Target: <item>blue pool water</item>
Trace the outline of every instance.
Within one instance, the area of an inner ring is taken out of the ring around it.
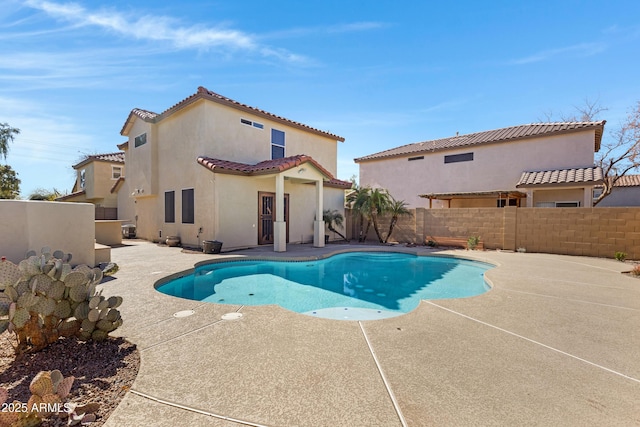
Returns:
[[[493,266],[484,263],[444,257],[426,257],[400,253],[382,252],[351,252],[332,256],[321,260],[299,262],[247,260],[210,264],[196,268],[194,273],[157,286],[158,291],[170,295],[193,300],[236,305],[257,305],[276,304],[293,311],[321,317],[356,320],[390,317],[410,312],[417,307],[421,299],[463,298],[481,294],[490,289],[484,279],[484,272]]]

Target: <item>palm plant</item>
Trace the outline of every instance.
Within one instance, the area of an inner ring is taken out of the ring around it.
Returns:
[[[378,218],[386,213],[390,205],[390,195],[386,190],[377,188],[373,189],[369,187],[356,188],[348,195],[347,200],[356,214],[360,216],[360,220],[361,228],[365,218],[367,223],[365,229],[360,231],[360,237],[359,241],[366,242],[366,237],[372,224],[380,243],[384,242],[381,235],[378,222]]]
[[[368,216],[374,227],[374,229],[380,243],[385,243],[385,240],[381,237],[378,221],[379,216],[381,216],[387,213],[390,207],[391,201],[391,197],[385,189],[371,189],[369,201],[367,206],[368,210]]]
[[[399,216],[410,216],[413,214],[407,208],[407,203],[403,200],[398,201],[389,195],[390,201],[387,212],[389,214],[391,214],[391,220],[388,232],[385,239],[384,238],[384,243],[387,243],[398,221]]]
[[[362,242],[366,240],[366,234],[363,234],[363,229],[364,221],[366,217],[365,212],[366,201],[369,197],[370,187],[360,187],[355,184],[353,190],[348,194],[346,199],[349,206],[352,210],[352,214],[358,216],[359,220],[359,232],[358,241]],[[369,224],[367,224],[367,231],[369,227]]]
[[[342,227],[344,218],[342,214],[337,210],[330,210],[328,209],[323,211],[323,221],[326,223],[329,230],[337,234],[341,237],[346,241],[349,241],[343,234],[338,231],[335,227]]]

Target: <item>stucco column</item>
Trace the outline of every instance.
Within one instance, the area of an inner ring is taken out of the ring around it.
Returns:
[[[592,187],[585,187],[584,189],[584,193],[582,206],[585,207],[593,207],[593,191]]]
[[[323,180],[321,179],[316,182],[316,211],[314,225],[314,247],[325,247],[324,235],[325,229],[325,224],[323,220]]]
[[[276,219],[274,223],[274,252],[286,252],[286,224],[284,216],[284,177],[281,173],[276,176],[276,194],[275,199]]]

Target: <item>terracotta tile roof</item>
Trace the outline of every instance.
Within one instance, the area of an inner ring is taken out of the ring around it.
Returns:
[[[614,187],[629,187],[640,186],[640,175],[635,174],[637,175],[625,175],[621,177],[615,182]]]
[[[239,175],[252,176],[278,173],[295,167],[308,162],[312,164],[317,169],[329,180],[323,184],[329,186],[343,188],[351,188],[352,183],[348,181],[344,181],[334,178],[332,174],[323,167],[311,157],[306,155],[297,155],[284,158],[272,160],[267,160],[253,165],[225,160],[206,157],[204,156],[198,157],[197,162],[201,165],[214,172],[218,173],[235,174]]]
[[[159,114],[136,108],[132,110],[121,130],[122,135],[128,132],[127,128],[132,122],[132,116],[138,117],[148,122],[154,123],[158,122],[176,112],[200,99],[205,99],[256,115],[300,129],[333,139],[339,141],[344,142],[344,138],[334,134],[314,128],[310,126],[267,112],[267,111],[244,104],[223,96],[200,86],[195,94],[193,94]]]
[[[550,123],[535,123],[463,135],[440,139],[409,144],[387,150],[355,159],[355,162],[359,162],[386,158],[453,149],[490,143],[508,142],[547,135],[567,133],[591,129],[595,130],[594,152],[599,150],[603,131],[606,120],[595,122],[572,122]]]
[[[85,190],[80,190],[82,191],[79,191],[62,196],[59,197],[54,200],[58,201],[64,201],[70,199],[72,199],[85,194]]]
[[[548,186],[569,185],[585,183],[590,184],[598,184],[603,182],[603,172],[601,168],[597,166],[591,166],[591,167],[541,171],[524,172],[515,188]]]
[[[89,163],[92,161],[99,161],[115,163],[120,163],[125,164],[125,152],[114,152],[116,153],[111,153],[91,155],[86,156],[84,159],[77,164],[72,167],[76,169]]]

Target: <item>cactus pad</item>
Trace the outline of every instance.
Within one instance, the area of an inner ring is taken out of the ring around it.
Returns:
[[[0,317],[9,315],[9,308],[11,304],[12,301],[7,297],[4,294],[0,293]]]
[[[102,341],[106,339],[108,335],[107,332],[99,329],[95,329],[91,334],[91,339],[93,339],[95,341]]]
[[[39,300],[38,296],[31,293],[32,292],[28,292],[23,294],[18,297],[17,302],[18,307],[30,308],[37,304]]]
[[[76,302],[80,302],[84,301],[87,297],[88,293],[87,289],[85,285],[78,285],[71,287],[69,292],[69,296],[72,300]]]
[[[4,320],[0,320],[0,334],[4,333],[8,328],[10,322],[8,322],[10,321],[6,319]]]
[[[64,282],[66,286],[71,287],[73,287],[79,285],[84,285],[87,281],[86,275],[79,271],[73,271],[69,273],[64,277]]]
[[[72,312],[70,305],[68,300],[62,300],[57,303],[55,308],[52,314],[58,318],[61,319],[65,319],[71,316]]]
[[[17,329],[22,328],[29,321],[30,317],[30,315],[27,309],[21,307],[16,309],[12,319],[12,322]]]
[[[66,378],[63,378],[61,382],[57,385],[56,390],[57,395],[61,398],[64,399],[69,393],[72,387],[75,378],[72,376],[70,376]]]
[[[89,306],[92,310],[93,309],[97,308],[101,300],[101,297],[99,296],[93,296],[89,301]]]
[[[92,333],[95,328],[97,323],[88,319],[83,319],[81,325],[81,330],[85,332]]]
[[[38,297],[38,302],[33,306],[33,310],[43,316],[48,316],[52,314],[56,308],[57,303],[54,299],[48,298],[44,296]]]
[[[95,322],[99,320],[100,312],[98,309],[95,308],[90,310],[87,316],[87,319],[92,322]]]
[[[41,292],[39,293],[47,294],[53,282],[53,279],[49,276],[45,274],[39,274],[41,275],[34,276],[34,278],[36,282],[36,292]]]
[[[29,388],[32,393],[41,397],[53,393],[53,385],[49,371],[41,371],[34,377],[30,384]]]
[[[123,301],[122,297],[117,296],[113,296],[108,298],[108,303],[110,308],[116,308],[120,306],[121,305]]]
[[[74,311],[74,316],[76,319],[81,320],[87,319],[90,310],[87,302],[83,302],[78,305]]]
[[[5,286],[12,286],[16,284],[21,278],[22,274],[18,266],[10,261],[0,261],[0,289],[4,289]]]
[[[55,300],[61,300],[63,297],[65,289],[65,285],[64,282],[58,281],[53,281],[47,293],[47,296]]]

